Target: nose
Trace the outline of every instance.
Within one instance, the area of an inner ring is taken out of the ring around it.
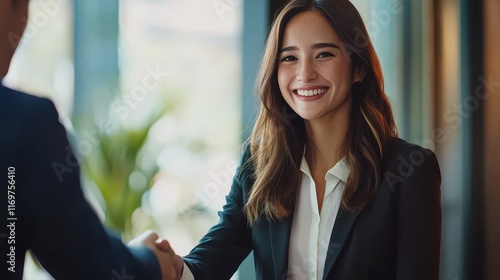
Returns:
[[[299,64],[297,71],[297,80],[303,82],[308,82],[317,78],[317,73],[313,62],[308,60],[302,60]]]

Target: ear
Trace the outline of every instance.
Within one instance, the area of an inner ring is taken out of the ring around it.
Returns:
[[[359,81],[363,81],[365,77],[366,71],[365,67],[360,66],[356,66],[354,73],[354,83]]]

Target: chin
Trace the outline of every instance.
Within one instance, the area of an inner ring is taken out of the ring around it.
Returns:
[[[310,121],[318,119],[322,116],[318,114],[304,113],[298,113],[297,115],[302,118],[302,119],[306,121]]]

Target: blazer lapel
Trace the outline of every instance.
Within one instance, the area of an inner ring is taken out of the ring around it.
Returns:
[[[354,223],[357,213],[353,213],[349,212],[341,206],[338,213],[334,226],[330,240],[325,263],[323,278],[325,280],[333,266],[345,242]]]
[[[293,218],[293,212],[287,218],[280,222],[269,222],[269,230],[271,242],[271,249],[272,257],[274,265],[274,269],[275,279],[285,279],[287,278],[282,276],[285,275],[287,269],[288,255],[289,242],[291,229]]]

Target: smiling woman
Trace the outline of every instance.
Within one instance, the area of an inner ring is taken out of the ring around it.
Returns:
[[[343,195],[343,204],[350,209],[358,211],[363,209],[375,195],[381,181],[379,162],[388,143],[397,134],[390,106],[383,89],[383,80],[380,65],[362,20],[355,8],[349,1],[332,2],[292,1],[278,16],[272,28],[260,73],[260,97],[263,103],[252,141],[252,153],[256,160],[257,172],[283,178],[290,187],[284,195],[277,187],[269,186],[278,209],[283,206],[290,209],[290,205],[282,205],[284,201],[292,202],[300,181],[300,173],[284,166],[291,166],[291,162],[284,165],[282,161],[300,161],[304,153],[304,147],[308,147],[305,155],[310,165],[319,165],[312,168],[313,177],[323,178],[326,172],[344,157],[351,174]],[[260,184],[258,178],[246,210],[250,217],[258,216],[257,207],[261,202],[257,195]],[[322,95],[308,96],[310,91],[300,96],[298,90],[316,90],[327,89]],[[268,217],[280,219],[289,214],[286,210],[280,213],[265,213]],[[267,125],[285,126],[290,130],[262,130]],[[301,118],[284,118],[275,113],[285,111]],[[262,182],[274,182],[266,176],[262,176]],[[281,152],[269,155],[267,148]],[[263,172],[267,168],[280,171],[270,173]],[[324,187],[320,187],[318,192],[323,193]],[[322,186],[324,180],[318,180]],[[356,32],[362,32],[362,37]]]
[[[288,105],[301,117],[306,120],[312,121],[320,119],[330,119],[329,121],[341,120],[344,125],[335,124],[331,127],[343,128],[347,126],[351,104],[350,92],[354,79],[361,80],[361,74],[358,68],[355,74],[349,60],[349,53],[345,47],[339,47],[341,40],[328,23],[318,12],[307,12],[296,16],[289,23],[283,38],[283,47],[280,52],[278,68],[278,81],[281,92]],[[343,116],[338,115],[339,111],[343,112]]]
[[[277,15],[269,34],[257,82],[261,108],[251,138],[248,142],[218,223],[184,259],[185,265],[183,279],[192,273],[196,279],[229,279],[250,251],[254,252],[257,279],[438,279],[441,218],[440,193],[440,171],[434,152],[398,138],[391,108],[384,90],[381,66],[359,13],[349,0],[296,0],[288,3]]]

